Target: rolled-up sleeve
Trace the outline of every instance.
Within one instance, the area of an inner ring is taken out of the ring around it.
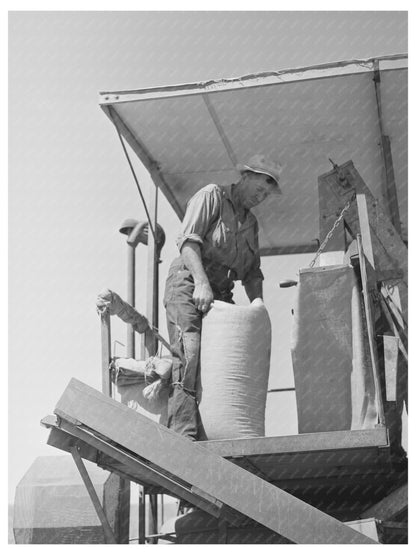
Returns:
[[[250,249],[253,253],[253,260],[251,265],[241,282],[243,286],[248,283],[255,280],[264,280],[264,276],[260,268],[261,262],[259,250],[258,231],[258,224],[257,220],[256,220],[252,229],[252,233],[249,237],[248,240],[250,244]]]
[[[185,241],[190,241],[203,244],[204,238],[213,222],[219,215],[220,206],[219,193],[215,185],[209,185],[196,193],[188,202],[185,215],[182,223],[181,232],[176,242],[180,252]]]

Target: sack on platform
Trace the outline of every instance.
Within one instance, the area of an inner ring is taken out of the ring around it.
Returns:
[[[239,306],[219,301],[215,301],[207,314],[203,317],[201,343],[200,405],[199,409],[203,426],[208,439],[224,439],[265,436],[265,410],[270,363],[271,339],[271,325],[268,313],[261,299],[257,299],[247,306]]]
[[[169,393],[169,383],[171,375],[172,365],[172,358],[162,358],[156,357],[151,357],[146,360],[139,360],[124,358],[116,359],[113,364],[112,378],[117,387],[117,391],[120,396],[120,401],[140,413],[165,425],[167,418],[167,405]]]

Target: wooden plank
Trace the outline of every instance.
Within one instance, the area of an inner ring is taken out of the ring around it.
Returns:
[[[375,543],[368,538],[352,530],[339,521],[220,457],[196,442],[191,441],[101,394],[97,391],[73,378],[58,403],[54,413],[63,418],[68,415],[81,421],[85,425],[166,471],[202,490],[230,507],[289,539],[297,543]]]
[[[401,341],[400,333],[392,317],[387,304],[384,297],[380,297],[380,305],[386,319],[390,327],[390,328],[398,342],[398,346],[404,357],[407,364],[408,362],[408,355],[407,350],[402,340]],[[406,334],[403,334],[405,338],[407,340]],[[403,333],[403,329],[402,332]]]
[[[386,390],[386,401],[396,402],[397,398],[397,393],[396,389],[397,381],[398,354],[399,350],[399,341],[397,337],[393,336],[383,335],[384,355],[384,366]]]
[[[79,471],[95,509],[99,519],[103,528],[106,543],[111,544],[117,543],[114,534],[108,521],[97,494],[80,455],[76,446],[74,446],[71,451],[75,463]]]
[[[360,231],[362,239],[362,245],[364,254],[369,262],[372,268],[375,269],[374,257],[372,244],[368,214],[366,196],[363,194],[357,194],[356,198],[360,228]]]
[[[375,342],[375,329],[369,288],[371,285],[368,281],[368,276],[367,266],[368,262],[366,257],[364,254],[361,239],[361,235],[357,233],[357,241],[359,256],[361,277],[363,292],[366,320],[369,343],[371,360],[375,390],[375,397],[378,413],[378,417],[380,424],[384,426],[385,422],[384,410],[379,373],[379,368],[377,354],[377,348]]]
[[[361,518],[368,518],[373,517],[382,521],[388,520],[392,520],[402,513],[407,510],[408,504],[408,486],[405,484],[395,490],[378,503],[373,506],[362,513]]]
[[[394,170],[390,139],[388,135],[383,134],[381,137],[381,143],[385,168],[386,180],[386,197],[388,210],[393,224],[400,236],[401,234],[401,225],[400,216],[397,193]]]
[[[289,453],[308,452],[357,449],[373,447],[388,447],[388,435],[385,427],[364,430],[355,430],[322,432],[276,437],[267,437],[244,439],[211,440],[199,442],[199,444],[205,446],[211,451],[224,457],[243,457],[257,455],[273,455]]]

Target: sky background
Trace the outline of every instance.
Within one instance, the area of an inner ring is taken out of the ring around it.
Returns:
[[[38,455],[57,455],[57,450],[46,445],[48,433],[38,422],[52,411],[72,376],[96,388],[101,388],[100,322],[95,310],[95,298],[105,286],[126,297],[126,242],[117,230],[125,218],[145,219],[140,200],[114,128],[98,106],[98,92],[177,84],[349,59],[407,52],[407,14],[403,12],[12,12],[9,17],[9,438],[9,498],[12,502],[16,485]],[[278,309],[281,323],[273,329],[273,352],[270,387],[293,387],[289,347],[291,313],[296,289],[278,289],[279,280],[295,276],[298,269],[308,264],[313,255],[296,255],[279,260],[265,259],[263,266],[266,279],[265,302],[275,314]],[[275,436],[296,433],[296,410],[293,393],[284,394],[268,408],[268,433]],[[159,214],[167,236],[160,268],[161,292],[171,259],[176,255],[175,238],[179,230],[179,220],[162,197]],[[145,277],[146,247],[138,245],[136,308],[145,312]],[[146,172],[136,165],[146,197],[152,184]],[[125,329],[114,320],[112,337],[125,344]],[[162,312],[160,330],[166,336]],[[117,345],[117,355],[123,355],[123,348]],[[236,300],[245,302],[240,292]]]

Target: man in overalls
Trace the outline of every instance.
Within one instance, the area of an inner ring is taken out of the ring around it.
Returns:
[[[240,279],[250,301],[263,296],[262,287],[263,275],[260,269],[260,259],[258,243],[258,221],[250,210],[272,194],[281,194],[279,183],[281,166],[263,155],[255,155],[248,160],[246,164],[237,166],[242,176],[237,183],[227,186],[212,184],[203,187],[189,200],[182,224],[182,230],[177,242],[180,254],[171,265],[167,279],[164,300],[167,315],[168,331],[173,353],[172,382],[168,405],[168,427],[192,440],[203,439],[203,431],[200,424],[196,395],[196,388],[199,364],[202,315],[208,311],[213,301],[218,300],[232,303],[233,282]]]

